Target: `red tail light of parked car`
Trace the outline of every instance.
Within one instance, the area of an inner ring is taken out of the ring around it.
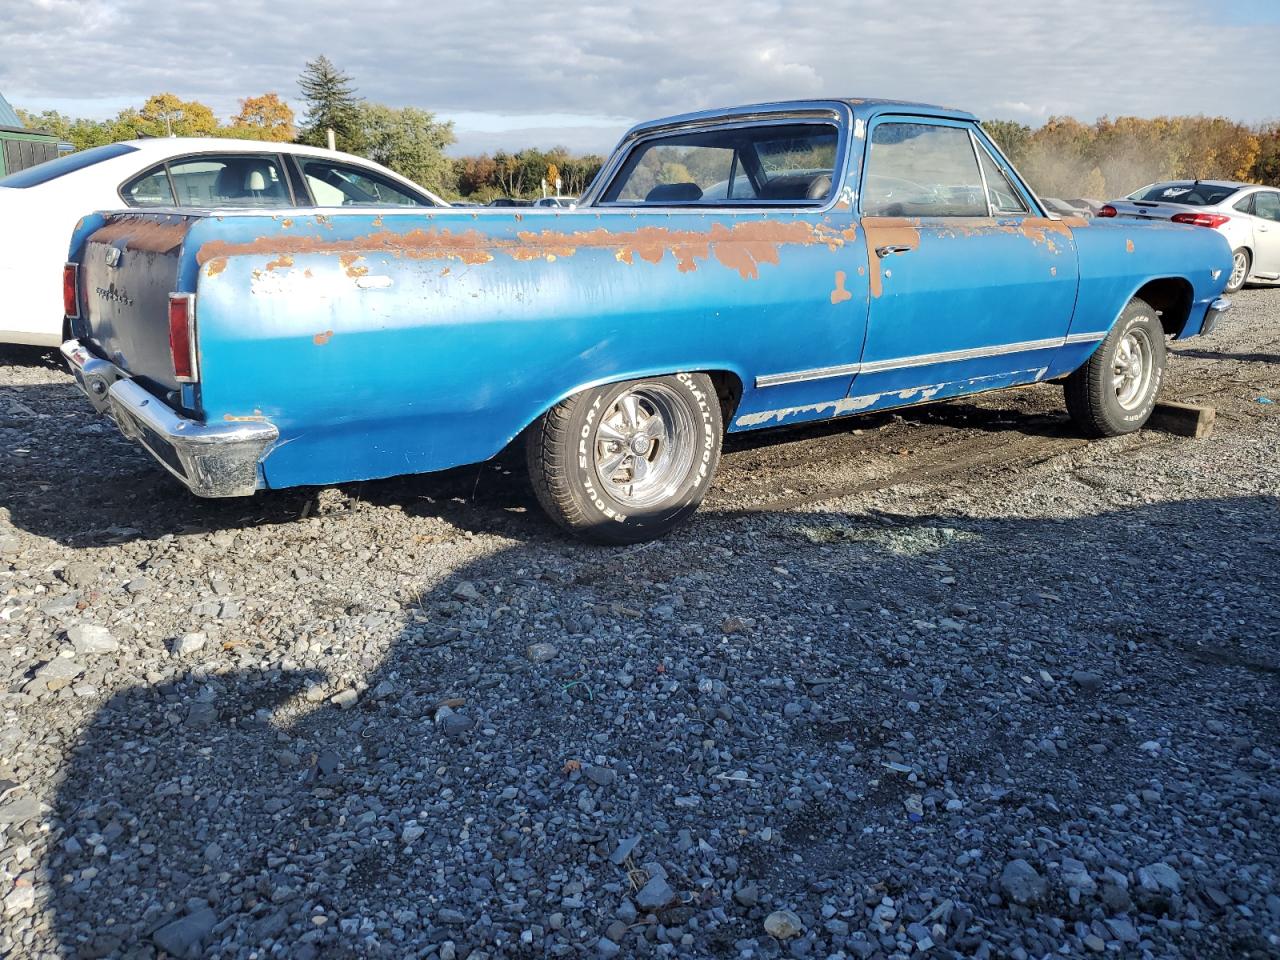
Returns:
[[[1203,213],[1180,213],[1175,215],[1170,219],[1174,222],[1212,228],[1218,228],[1229,221],[1230,217],[1221,214]]]

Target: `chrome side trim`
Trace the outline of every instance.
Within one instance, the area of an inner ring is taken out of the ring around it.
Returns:
[[[815,380],[857,375],[863,367],[857,362],[852,364],[840,365],[767,375],[756,377],[755,384],[757,388],[762,388]]]
[[[933,364],[1059,348],[1069,343],[1087,342],[1103,339],[1107,332],[1072,335],[1064,338],[1054,338],[919,355],[868,362],[816,368],[759,376],[755,380],[755,387],[762,388],[815,380],[931,365]]]
[[[917,367],[949,362],[1058,348],[1065,342],[1062,337],[1046,339],[918,355],[870,362],[862,364],[861,372],[866,373],[905,368]]]

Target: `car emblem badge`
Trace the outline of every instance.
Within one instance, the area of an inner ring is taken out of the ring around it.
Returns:
[[[117,268],[120,262],[122,254],[120,248],[113,246],[109,246],[106,251],[105,258],[106,265],[110,268]]]

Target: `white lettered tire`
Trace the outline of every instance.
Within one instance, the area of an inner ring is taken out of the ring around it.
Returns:
[[[1155,310],[1142,299],[1134,298],[1129,303],[1108,335],[1085,364],[1070,375],[1063,386],[1069,415],[1084,434],[1094,437],[1116,436],[1137,431],[1145,424],[1156,404],[1166,363],[1166,352],[1163,326]]]
[[[705,496],[718,466],[723,430],[721,410],[714,384],[704,373],[684,373],[592,387],[562,401],[537,420],[528,431],[526,451],[532,485],[543,508],[559,524],[579,537],[601,543],[623,544],[651,540],[665,535],[695,512]]]

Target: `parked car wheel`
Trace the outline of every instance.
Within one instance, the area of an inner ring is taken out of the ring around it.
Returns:
[[[542,506],[555,521],[575,535],[600,543],[633,543],[660,538],[689,517],[701,505],[719,460],[723,430],[719,400],[710,378],[702,374],[681,374],[607,385],[582,391],[549,410],[528,430],[526,452],[533,487]]]
[[[1111,331],[1087,362],[1068,377],[1064,385],[1065,398],[1070,417],[1086,435],[1097,437],[1115,436],[1136,431],[1146,423],[1156,402],[1166,362],[1164,331],[1155,310],[1142,299],[1133,298]]]
[[[1233,251],[1232,273],[1224,292],[1233,293],[1241,289],[1248,278],[1251,266],[1251,254],[1247,249],[1241,248]]]

